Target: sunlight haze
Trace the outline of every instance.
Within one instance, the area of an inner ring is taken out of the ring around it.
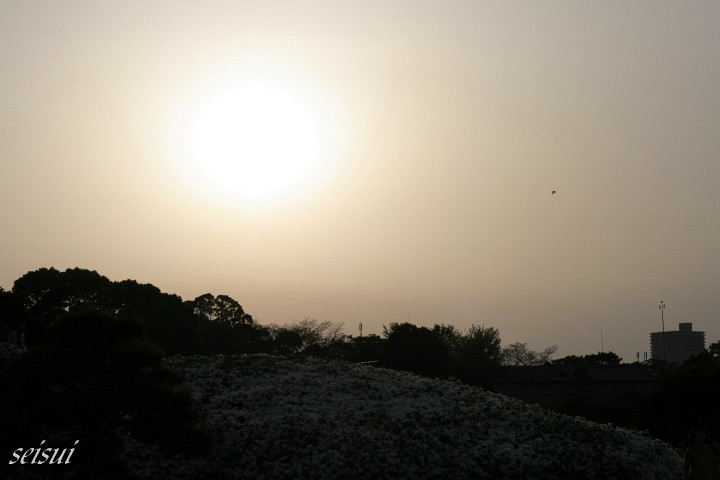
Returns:
[[[112,280],[135,279],[190,300],[205,293],[231,295],[260,323],[287,323],[307,317],[344,323],[346,334],[381,334],[384,324],[408,321],[417,325],[451,324],[464,331],[474,324],[497,328],[504,344],[522,342],[537,350],[556,344],[559,356],[612,350],[629,362],[649,350],[649,333],[662,329],[658,303],[664,300],[667,331],[686,321],[706,334],[706,346],[720,339],[720,188],[720,2],[619,2],[340,1],[74,2],[0,1],[0,199],[2,206],[0,286],[8,290],[19,276],[42,267],[91,269]],[[229,137],[248,134],[241,145],[222,137],[230,123]],[[239,158],[262,158],[262,164],[235,161]]]

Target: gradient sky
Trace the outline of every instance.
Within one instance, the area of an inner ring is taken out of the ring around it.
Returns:
[[[488,2],[474,1],[127,1],[123,2],[0,0],[0,286],[7,289],[24,273],[43,267],[92,269],[116,281],[130,278],[191,299],[208,292],[233,296],[261,323],[286,323],[306,317],[345,323],[347,333],[381,333],[383,323],[409,321],[418,325],[452,324],[464,331],[473,324],[498,328],[504,343],[525,342],[537,350],[557,343],[560,356],[598,352],[602,346],[633,362],[636,352],[649,352],[649,333],[662,328],[658,302],[664,300],[666,329],[677,329],[677,322],[692,322],[711,342],[720,339],[720,7],[717,1]],[[197,178],[186,158],[189,129],[204,106],[227,92],[248,84],[261,85],[286,93],[311,111],[319,138],[318,169],[292,194],[253,203],[228,199]]]

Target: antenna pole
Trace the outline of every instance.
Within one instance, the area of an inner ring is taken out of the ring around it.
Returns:
[[[659,308],[661,312],[662,329],[663,347],[663,360],[667,363],[666,348],[665,330],[664,325],[664,313],[665,305],[663,301],[660,301]]]

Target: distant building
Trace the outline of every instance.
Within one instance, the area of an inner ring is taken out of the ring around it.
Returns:
[[[679,331],[655,332],[651,333],[651,358],[657,360],[664,360],[670,363],[681,363],[692,356],[705,352],[705,332],[697,331],[692,331],[692,323],[679,323]]]

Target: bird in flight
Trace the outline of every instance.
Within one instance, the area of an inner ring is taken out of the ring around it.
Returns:
[[[556,192],[554,189],[551,193],[551,195],[557,194],[556,193]]]

